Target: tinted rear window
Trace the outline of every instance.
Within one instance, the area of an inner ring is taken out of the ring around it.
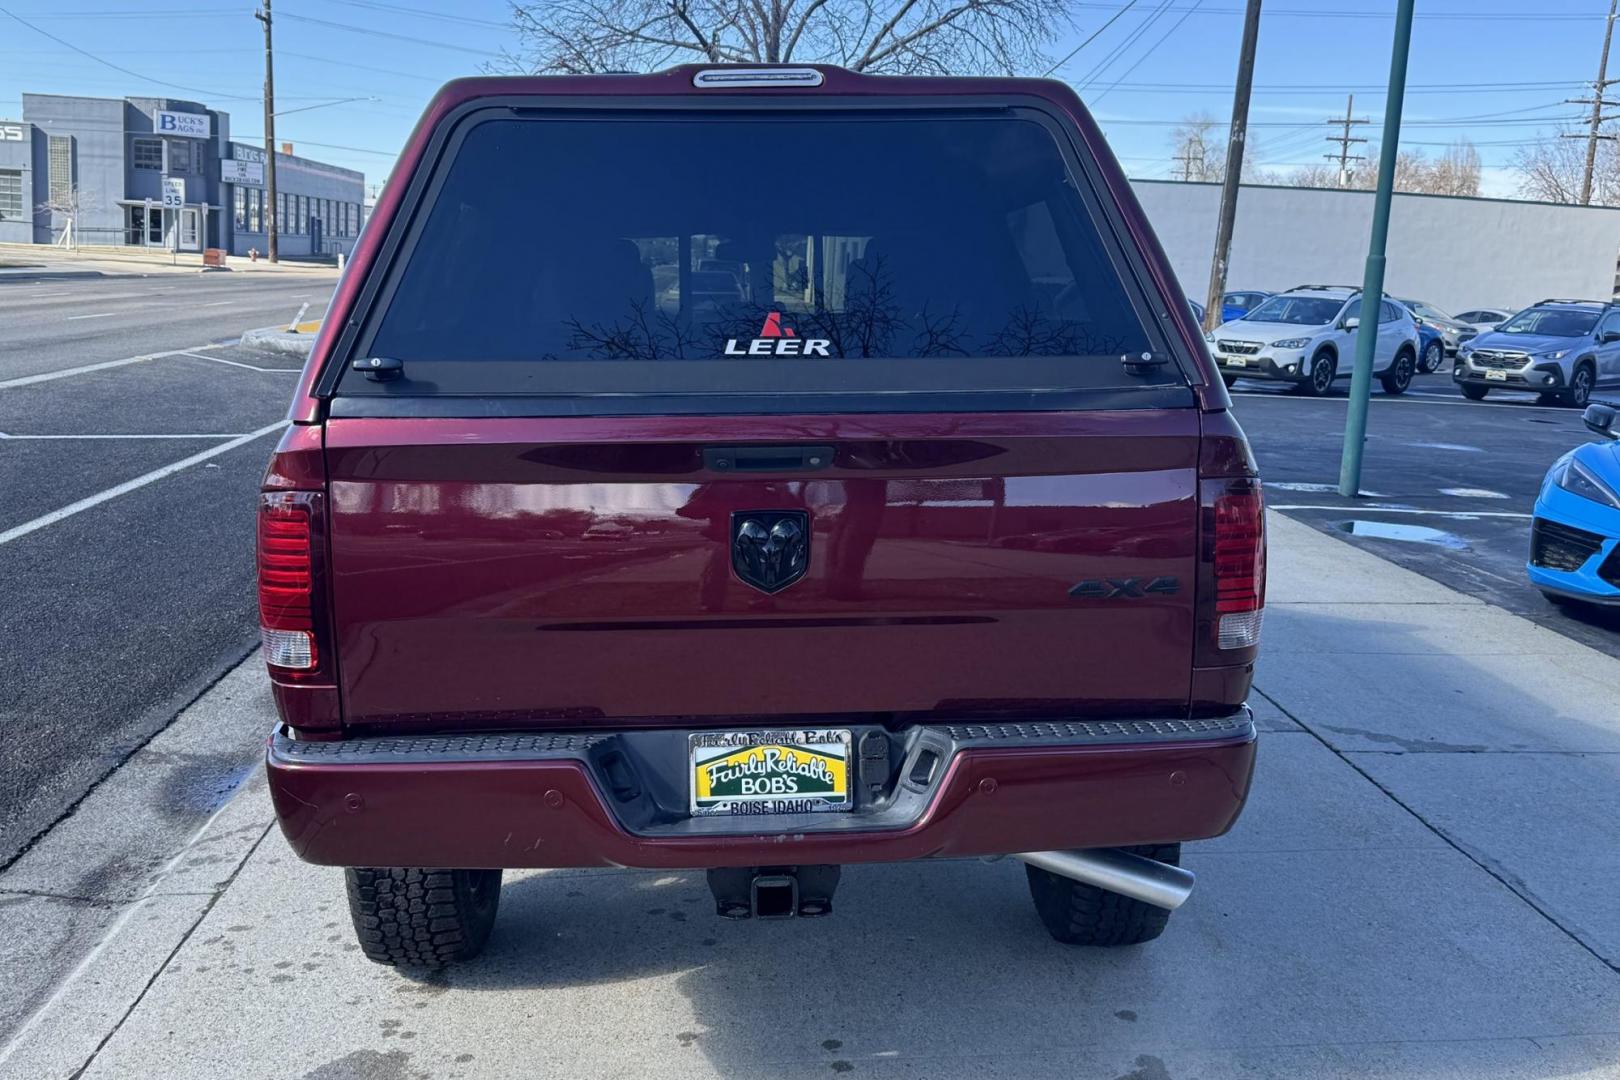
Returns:
[[[477,121],[454,151],[370,335],[361,339],[362,354],[402,359],[408,380],[441,392],[546,391],[701,393],[733,390],[817,393],[905,389],[1023,389],[1140,383],[1122,373],[1120,355],[1164,349],[1144,325],[1141,304],[1046,123],[1009,114],[987,117],[749,116],[688,114],[670,118],[514,118]],[[380,392],[347,374],[344,391]],[[1158,378],[1182,380],[1173,363]]]

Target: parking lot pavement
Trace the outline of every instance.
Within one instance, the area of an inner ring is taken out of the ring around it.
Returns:
[[[1546,469],[1564,452],[1592,438],[1576,409],[1537,406],[1532,395],[1501,393],[1479,403],[1464,401],[1445,375],[1420,376],[1408,394],[1395,399],[1373,393],[1360,499],[1341,499],[1337,490],[1347,399],[1342,390],[1325,399],[1304,398],[1262,384],[1240,381],[1234,389],[1234,409],[1253,445],[1273,508],[1454,588],[1515,613],[1592,648],[1620,658],[1620,611],[1555,607],[1528,583],[1525,573],[1532,508]]]
[[[0,880],[0,906],[27,915],[30,931],[0,936],[0,966],[11,972],[39,934],[98,946],[80,962],[0,998],[0,1077],[504,1077],[516,1075],[675,1077],[1098,1077],[1137,1080],[1330,1077],[1519,1078],[1620,1076],[1620,934],[1611,903],[1620,881],[1612,850],[1620,721],[1593,688],[1620,685],[1620,662],[1298,523],[1273,515],[1271,601],[1256,703],[1264,734],[1251,805],[1232,834],[1186,850],[1200,883],[1162,940],[1131,950],[1072,950],[1051,943],[1033,915],[1018,864],[963,861],[848,867],[832,918],[784,923],[718,921],[700,873],[569,871],[510,873],[496,930],[484,958],[441,975],[415,976],[368,964],[354,947],[338,871],[298,863],[278,836],[257,771],[230,803],[186,802],[178,771],[224,715],[272,717],[255,661],[232,673],[98,791]],[[1525,683],[1503,665],[1502,647],[1541,663],[1551,642],[1586,666],[1584,674]],[[167,803],[168,841],[136,843],[130,864],[74,876],[132,838],[141,809]],[[181,839],[218,814],[189,848]]]
[[[96,783],[255,645],[252,530],[253,495],[284,415],[300,361],[284,355],[217,344],[263,322],[292,317],[306,297],[323,309],[332,277],[171,276],[0,280],[0,582],[6,583],[0,619],[0,816],[0,867],[12,859]],[[67,323],[68,317],[105,309],[116,315]]]

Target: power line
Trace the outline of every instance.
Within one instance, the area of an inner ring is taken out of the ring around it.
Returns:
[[[84,49],[30,22],[5,7],[0,6],[0,13],[9,17],[25,27],[94,62],[146,83],[210,97],[234,100],[255,101],[259,99],[249,96],[223,93],[156,79],[114,63]]]
[[[508,30],[512,29],[510,23],[470,16],[430,10],[399,4],[382,2],[382,0],[329,0],[329,2],[341,4],[352,7],[396,14],[403,14],[458,24]]]
[[[1172,0],[1161,0],[1158,7],[1153,11],[1097,64],[1086,75],[1076,90],[1084,91],[1099,79],[1103,73],[1121,58],[1171,7]]]
[[[1529,9],[1509,12],[1425,12],[1415,14],[1417,19],[1479,22],[1484,21],[1593,21],[1597,16],[1581,13],[1550,13]],[[1266,16],[1283,16],[1313,18],[1322,17],[1387,20],[1390,15],[1385,11],[1339,10],[1312,8],[1266,8]],[[1222,15],[1241,14],[1244,9],[1236,7],[1203,8],[1202,13],[1208,15]],[[1096,2],[1077,2],[1072,5],[1079,8],[1108,10],[1114,8],[1115,4]]]
[[[1122,80],[1127,77],[1161,46],[1178,30],[1197,9],[1204,0],[1195,0],[1193,7],[1183,14],[1175,24],[1139,57],[1121,76]],[[1095,103],[1100,101],[1109,93],[1112,88],[1108,87],[1091,100]]]
[[[1044,72],[1042,77],[1049,77],[1058,69],[1068,62],[1136,4],[1138,0],[1128,0],[1128,2],[1106,21],[1101,26],[1061,59]]]
[[[323,19],[284,12],[281,18],[360,34],[375,38],[385,38],[425,46],[449,50],[492,59],[500,59],[500,53],[431,39],[379,30]]]

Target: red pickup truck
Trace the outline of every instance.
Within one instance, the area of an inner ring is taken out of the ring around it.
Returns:
[[[416,128],[339,285],[262,487],[259,522],[260,605],[265,657],[281,718],[267,751],[271,790],[284,834],[301,859],[345,868],[355,926],[367,956],[384,963],[431,966],[477,954],[491,932],[503,868],[615,866],[707,870],[719,914],[733,918],[826,915],[843,864],[960,856],[1022,858],[1039,918],[1059,941],[1109,946],[1153,939],[1192,885],[1178,845],[1225,832],[1250,787],[1256,733],[1246,704],[1264,606],[1263,510],[1256,467],[1175,277],[1096,126],[1068,86],[1041,80],[873,77],[827,67],[682,67],[651,75],[466,79],[445,86]]]

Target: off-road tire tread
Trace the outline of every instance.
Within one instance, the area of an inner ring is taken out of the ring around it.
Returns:
[[[1141,944],[1159,937],[1165,929],[1171,912],[1119,894],[1070,880],[1026,864],[1029,887],[1038,914],[1052,937],[1061,943],[1080,946],[1113,947]],[[1162,844],[1122,848],[1129,852],[1174,865],[1179,865],[1180,844]]]
[[[345,874],[348,903],[360,947],[369,959],[388,966],[435,968],[478,955],[488,939],[498,905],[500,871],[399,868],[347,868]],[[473,902],[472,887],[478,876],[494,888],[492,900],[483,911]]]

